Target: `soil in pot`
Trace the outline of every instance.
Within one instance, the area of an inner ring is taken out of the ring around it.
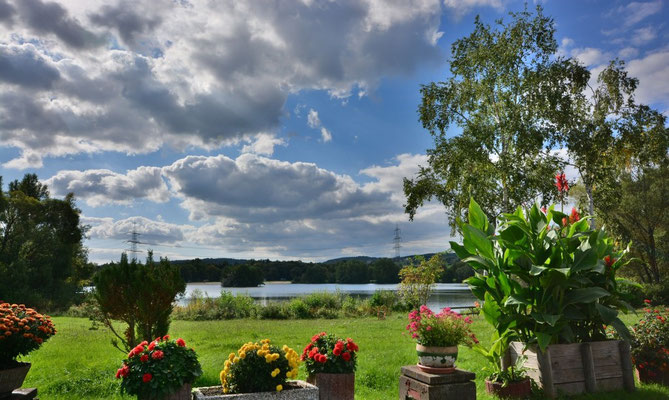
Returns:
[[[487,393],[502,399],[520,399],[529,397],[531,394],[531,382],[528,377],[524,380],[515,382],[509,382],[504,388],[503,383],[486,380],[486,391]]]
[[[349,373],[338,374],[330,373],[316,373],[318,374],[308,376],[307,382],[316,386],[319,388],[319,400],[354,400],[354,393],[355,373]]]
[[[21,387],[26,377],[31,366],[31,363],[16,363],[16,366],[4,369],[0,369],[0,399],[11,396],[12,391]]]

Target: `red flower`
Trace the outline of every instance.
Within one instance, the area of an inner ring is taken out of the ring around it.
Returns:
[[[541,211],[545,214],[547,213],[547,209],[546,206],[542,206],[541,209]]]
[[[140,362],[147,362],[149,358],[150,357],[146,354],[145,354],[140,357]]]
[[[142,379],[144,383],[147,383],[151,381],[153,377],[152,374],[148,373],[147,373],[143,375]]]
[[[176,340],[176,344],[181,347],[185,347],[186,345],[185,341],[181,338],[179,338]]]
[[[338,347],[335,347],[333,350],[333,354],[336,356],[338,356],[342,354],[342,349]]]
[[[169,335],[165,335],[164,337],[163,335],[163,340],[165,341],[169,340],[170,336]]]
[[[567,226],[568,222],[567,218],[565,216],[562,220],[562,224],[563,226]]]
[[[125,377],[128,375],[129,371],[129,368],[125,363],[122,368],[117,371],[117,379],[119,375],[121,377]]]
[[[117,379],[120,379],[121,375],[120,375],[122,370],[120,369],[118,369],[115,375],[116,380]]]
[[[555,184],[559,192],[564,193],[568,192],[569,190],[569,185],[565,174],[563,173],[559,174],[559,173],[555,176],[556,182]]]
[[[320,354],[320,356],[318,360],[317,361],[321,363],[323,363],[327,362],[328,359],[326,355],[324,355]]]
[[[351,357],[350,353],[346,352],[344,353],[343,353],[341,357],[343,357],[341,358],[345,360],[343,361],[348,361],[352,358]]]
[[[144,346],[148,345],[148,342],[147,341],[143,341],[138,345],[142,346]]]
[[[611,257],[607,255],[607,256],[604,257],[604,260],[607,268],[610,268],[616,261],[616,259]]]
[[[163,351],[157,350],[152,353],[152,358],[156,360],[158,360],[163,359],[164,355]]]
[[[148,350],[150,351],[154,350],[155,347],[157,343],[158,342],[155,341],[151,342],[148,346]]]
[[[572,209],[571,213],[569,217],[569,221],[570,223],[574,223],[580,220],[580,216],[578,212],[575,208],[572,208]]]
[[[645,298],[644,303],[649,304],[651,304],[651,300],[647,299],[646,300]]]

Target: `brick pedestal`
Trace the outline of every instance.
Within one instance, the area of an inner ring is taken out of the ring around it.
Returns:
[[[430,374],[422,371],[416,366],[405,366],[401,368],[402,374],[399,381],[399,400],[405,400],[409,399],[418,400],[475,400],[476,398],[475,374],[471,372],[457,369],[454,373],[440,375]]]

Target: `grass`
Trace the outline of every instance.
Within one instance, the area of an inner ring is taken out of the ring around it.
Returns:
[[[197,352],[205,373],[194,386],[210,386],[219,384],[218,375],[228,354],[235,350],[244,342],[269,337],[275,344],[286,344],[299,352],[313,334],[323,330],[354,338],[360,347],[356,377],[356,399],[374,399],[385,400],[398,398],[398,380],[401,366],[417,363],[413,341],[403,334],[406,321],[404,314],[397,313],[384,320],[373,318],[322,320],[287,320],[283,321],[263,320],[194,321],[174,321],[169,332],[174,337],[183,337]],[[34,363],[24,386],[39,388],[40,399],[123,399],[130,398],[119,393],[119,383],[114,378],[114,374],[125,355],[112,347],[110,343],[111,336],[105,329],[89,330],[91,322],[82,318],[56,317],[54,321],[59,332],[39,350],[22,360]],[[630,399],[669,399],[669,388],[652,385],[642,385],[635,393],[617,392],[576,397],[578,400],[611,399],[615,400]],[[477,399],[490,399],[484,389],[485,361],[480,355],[466,348],[461,348],[457,366],[477,373]],[[474,330],[480,338],[484,339],[490,336],[492,328],[477,316],[473,325]],[[635,316],[627,316],[626,322],[633,323]],[[302,369],[299,379],[306,379]]]

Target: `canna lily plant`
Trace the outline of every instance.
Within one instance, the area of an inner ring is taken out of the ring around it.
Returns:
[[[590,230],[587,217],[581,218],[575,209],[569,216],[551,207],[542,211],[536,204],[526,211],[519,207],[514,213],[500,215],[497,232],[477,203],[472,199],[469,206],[468,222],[458,222],[464,239],[462,245],[451,241],[451,247],[462,260],[474,268],[476,274],[466,281],[477,298],[484,301],[481,312],[486,320],[495,327],[498,337],[510,336],[527,344],[537,344],[543,351],[550,344],[606,340],[606,326],[611,324],[623,338],[629,338],[629,332],[617,315],[633,309],[618,296],[615,274],[617,270],[626,264],[625,257],[627,250],[616,251],[612,239],[602,230]]]

